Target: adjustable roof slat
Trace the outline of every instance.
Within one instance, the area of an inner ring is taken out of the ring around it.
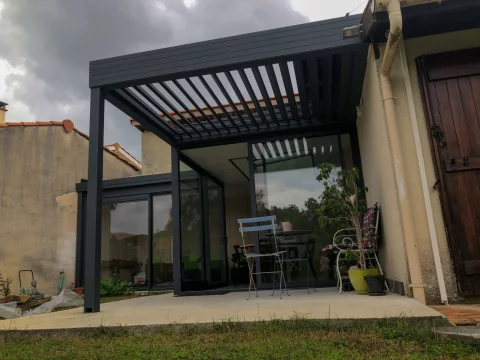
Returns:
[[[287,63],[281,63],[279,64],[282,77],[286,92],[288,100],[288,104],[292,115],[292,120],[299,122],[300,120],[298,114],[297,105],[292,85],[290,74]]]
[[[276,99],[277,107],[279,108],[282,119],[282,120],[288,124],[290,124],[290,121],[287,115],[281,92],[278,83],[276,75],[274,70],[273,65],[269,64],[265,66],[266,68],[267,74],[274,93]]]
[[[133,118],[134,118],[146,129],[151,131],[168,143],[168,144],[173,145],[177,139],[181,139],[181,137],[168,125],[163,121],[157,119],[149,114],[144,113],[135,103],[135,101],[131,99],[121,90],[112,91],[106,92],[106,99],[113,105]]]
[[[170,95],[187,113],[191,116],[193,121],[194,121],[204,130],[210,135],[211,134],[210,132],[195,115],[191,112],[189,108],[175,93],[167,84],[163,83],[158,83],[158,85]],[[190,123],[188,119],[186,119],[182,113],[177,109],[175,109],[175,111],[179,117],[181,117],[184,121],[188,121]],[[154,86],[149,84],[147,86],[150,90],[155,92],[156,94],[158,91]]]
[[[256,95],[244,70],[245,69],[239,69],[238,71],[242,81],[253,103],[258,114],[259,114],[262,121],[267,127],[271,127],[267,120],[260,105]]]
[[[192,138],[192,134],[171,115],[170,115],[168,110],[167,110],[157,101],[149,94],[139,86],[135,86],[134,89],[138,92],[145,98],[154,106],[155,106],[162,115],[167,117],[170,121],[175,124],[185,133]]]
[[[321,117],[322,117],[320,103],[319,79],[318,64],[316,58],[309,58],[307,61],[308,72],[310,84],[310,100],[313,106],[313,112],[317,121],[320,121]]]
[[[175,106],[175,105],[168,100],[161,92],[152,85],[147,83],[146,87],[151,91],[162,101],[171,109],[172,109],[175,114],[182,120],[187,124],[189,125],[189,127],[199,135],[201,135],[199,131],[194,128],[190,121],[186,118],[184,116]]]
[[[294,62],[294,66],[295,74],[300,101],[302,111],[302,115],[305,120],[311,121],[307,95],[306,91],[306,87],[304,75],[304,67],[302,61],[298,60]]]
[[[258,68],[259,67],[252,67],[251,69],[258,86],[263,98],[264,103],[265,102],[268,112],[269,113],[271,118],[277,125],[277,126],[281,126],[278,120],[272,105],[269,95],[267,91],[262,77]]]
[[[333,62],[332,60],[332,56],[325,56],[322,61],[322,91],[324,107],[324,112],[326,121],[332,121],[332,66]]]
[[[222,93],[222,94],[226,99],[230,106],[233,110],[236,115],[240,120],[243,126],[247,128],[248,129],[249,128],[239,111],[235,105],[235,104],[228,93],[220,80],[217,75],[218,74],[211,74],[212,77],[214,81]]]
[[[225,124],[205,98],[202,94],[194,84],[193,81],[189,78],[184,79],[186,80],[189,85],[196,94],[201,100],[208,108],[211,113],[230,134],[230,130]]]
[[[161,123],[163,122],[167,128],[171,129],[176,135],[180,136],[181,139],[183,139],[183,135],[176,131],[174,127],[165,122],[165,120],[161,118],[159,114],[155,112],[147,105],[138,96],[128,89],[119,89],[118,92],[124,94],[134,101],[137,107],[143,111],[143,112],[148,114],[152,117],[157,120],[157,122]],[[187,133],[191,138],[191,136],[185,129],[185,133]]]
[[[347,107],[345,103],[340,100],[341,99],[350,99],[350,93],[352,70],[352,57],[350,52],[346,54],[342,54],[341,58],[340,83],[338,87],[338,93],[339,99],[338,103],[337,108],[337,113],[340,121],[344,121],[347,109]]]
[[[205,113],[200,106],[198,106],[194,99],[191,96],[178,81],[179,80],[172,80],[174,84],[187,99],[192,105],[195,109],[196,112],[197,110],[200,114],[211,126],[214,129],[219,133],[220,133],[219,129],[217,128]],[[187,109],[188,107],[181,103],[180,104],[185,108],[183,109]],[[192,117],[194,115],[190,113],[190,110],[187,110]],[[162,84],[165,85],[167,84]]]
[[[241,92],[232,76],[230,72],[225,72],[225,75],[230,85],[239,99],[244,109],[244,110],[248,115],[252,123],[253,125],[254,123],[258,130],[259,126],[259,125],[252,113]]]
[[[238,126],[235,123],[228,112],[225,108],[222,103],[206,81],[203,76],[198,77],[204,87],[210,95],[213,98],[217,105],[222,111],[227,118],[233,126],[238,131],[240,130]]]

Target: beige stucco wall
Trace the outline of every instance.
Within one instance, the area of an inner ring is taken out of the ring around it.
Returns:
[[[74,281],[75,274],[77,203],[76,183],[87,178],[88,140],[73,131],[66,133],[62,126],[32,126],[28,127],[12,127],[0,128],[0,270],[3,275],[13,278],[12,291],[19,293],[18,274],[19,269],[33,269],[38,285],[38,290],[49,295],[55,293],[57,279],[61,270],[65,270],[67,284]],[[104,179],[135,176],[136,172],[128,165],[111,155],[105,152],[104,161]],[[30,286],[30,279],[28,274],[24,278],[26,283],[22,286]]]
[[[147,175],[158,174],[171,172],[171,146],[151,132],[145,130],[142,134],[142,168],[141,175]]]
[[[377,71],[377,64],[373,55],[373,51],[369,51],[367,66],[363,89],[363,105],[361,109],[361,115],[357,121],[359,143],[365,184],[368,188],[367,196],[368,204],[371,205],[376,202],[380,202],[381,222],[381,236],[379,252],[380,260],[386,276],[390,279],[408,284],[408,270],[402,232],[397,189],[395,185],[393,164],[388,134],[385,122],[383,105],[381,99]]]
[[[395,185],[391,151],[388,145],[389,140],[385,125],[384,112],[377,75],[381,59],[376,61],[370,52],[364,84],[362,115],[357,121],[364,176],[369,189],[368,198],[370,202],[380,199],[382,205],[383,233],[384,247],[380,253],[388,277],[395,276],[406,280],[408,285],[408,265],[405,258],[400,214],[398,208],[398,197]],[[426,296],[429,303],[441,303],[437,276],[435,267],[423,193],[420,176],[420,172],[414,140],[401,59],[398,55],[394,61],[391,76],[393,92],[395,100],[400,140],[402,145],[404,161],[407,165],[405,171],[406,188],[409,192],[417,242]],[[415,60],[418,56],[480,46],[480,29],[423,37],[405,41],[406,56],[413,96],[428,184],[433,186],[436,179],[419,85],[417,75]],[[447,241],[438,192],[429,187],[431,204],[449,301],[455,301],[458,295],[454,273]],[[380,45],[380,51],[383,57],[384,47]]]

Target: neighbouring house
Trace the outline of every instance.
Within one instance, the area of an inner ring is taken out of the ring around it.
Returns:
[[[90,62],[91,136],[96,138],[102,134],[105,99],[132,117],[132,124],[142,132],[142,175],[134,178],[102,181],[101,166],[93,166],[89,180],[76,185],[80,196],[86,201],[79,241],[82,252],[79,257],[85,270],[79,276],[86,289],[85,312],[99,312],[99,285],[101,277],[116,276],[148,289],[172,287],[176,296],[196,291],[209,292],[224,291],[232,277],[230,257],[239,240],[237,219],[266,214],[276,215],[279,221],[291,221],[296,229],[310,230],[315,239],[313,266],[316,286],[335,286],[336,280],[324,265],[321,249],[332,240],[332,234],[319,229],[315,209],[323,188],[316,180],[318,163],[330,162],[344,169],[358,167],[368,188],[367,198],[369,205],[379,202],[381,211],[379,256],[391,289],[426,303],[445,303],[461,296],[480,295],[480,191],[479,186],[480,124],[480,22],[478,1],[466,0],[427,1],[370,0],[362,16],[350,16]],[[289,280],[289,286],[306,286],[305,272],[300,271]],[[101,164],[101,141],[89,154],[92,164]],[[259,288],[271,288],[271,279],[256,276]],[[260,237],[250,237],[252,245],[259,249]],[[119,245],[106,249],[113,235]],[[102,226],[102,219],[109,219],[110,227]]]
[[[88,177],[87,172],[89,137],[74,127],[72,120],[35,122],[5,122],[6,104],[0,102],[0,270],[3,276],[12,278],[11,290],[15,293],[19,292],[18,271],[25,269],[33,270],[38,289],[42,293],[56,295],[59,286],[60,272],[64,271],[67,285],[75,281],[76,270],[78,198],[75,188],[76,183]],[[141,167],[140,163],[122,149],[117,143],[103,148],[105,179],[124,178],[136,176]],[[22,277],[22,287],[30,289],[31,275],[25,272]]]

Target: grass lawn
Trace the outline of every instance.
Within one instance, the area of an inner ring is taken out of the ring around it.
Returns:
[[[243,323],[226,322],[215,325],[174,325],[166,327],[137,329],[124,327],[115,329],[104,327],[80,330],[74,332],[60,331],[50,333],[30,332],[18,332],[0,333],[0,359],[101,359],[243,359],[421,359],[480,359],[480,349],[477,345],[441,338],[435,338],[430,329],[435,326],[432,320],[397,319],[373,321],[320,321],[300,319],[294,319],[289,321],[274,320],[269,322]]]

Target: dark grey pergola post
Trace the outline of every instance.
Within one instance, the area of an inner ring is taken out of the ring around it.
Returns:
[[[85,273],[85,285],[84,312],[100,312],[100,287],[101,265],[102,197],[103,155],[104,129],[104,116],[105,94],[103,88],[91,88],[89,143],[88,178],[86,216],[86,226]]]
[[[181,292],[181,274],[182,270],[181,261],[181,229],[180,190],[180,184],[179,151],[178,149],[172,146],[171,148],[172,184],[172,220],[173,250],[173,261],[174,291],[174,295],[179,295]]]

